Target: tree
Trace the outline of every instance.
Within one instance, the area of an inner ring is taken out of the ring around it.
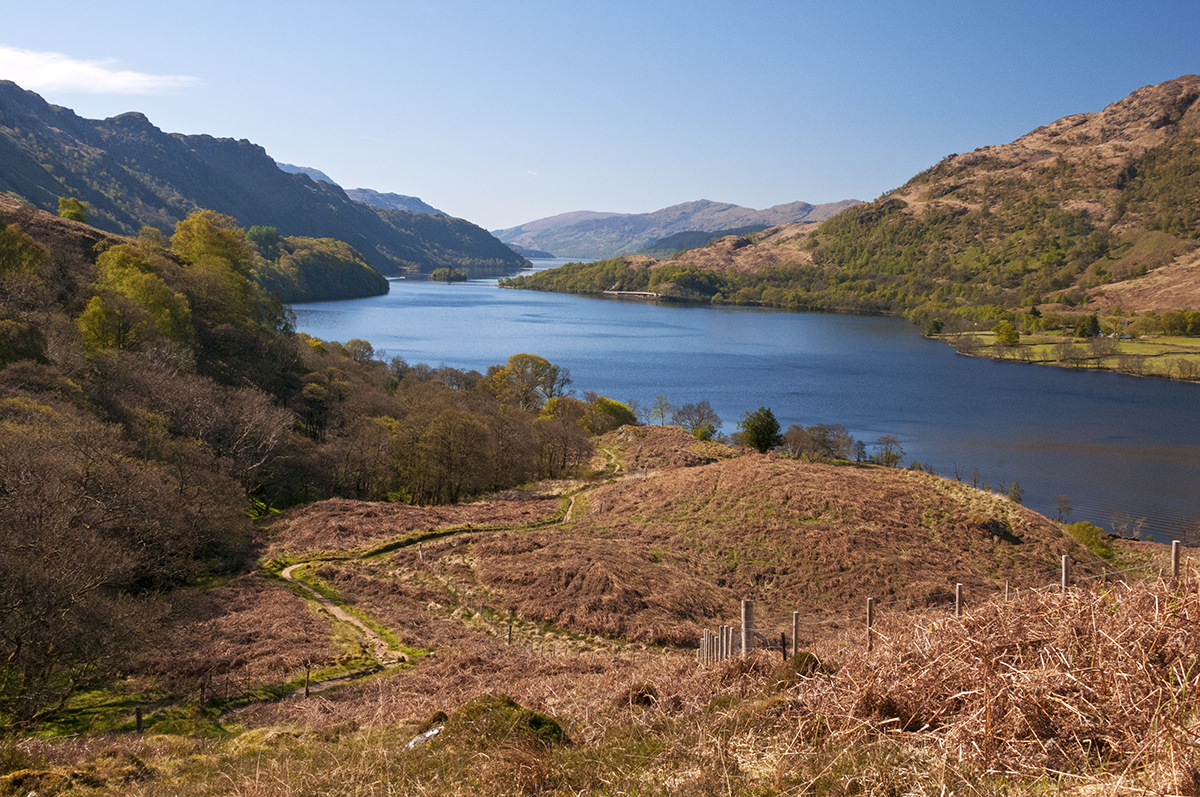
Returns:
[[[1015,503],[1022,503],[1024,495],[1024,491],[1020,486],[1018,481],[1014,480],[1008,492],[1008,498]]]
[[[209,210],[197,210],[176,225],[176,229],[171,238],[172,249],[178,255],[196,264],[208,257],[215,257],[222,260],[237,273],[244,277],[250,274],[254,259],[254,252],[244,232],[232,217]]]
[[[1020,334],[1012,323],[1006,321],[1002,321],[995,327],[993,331],[996,341],[1001,344],[1008,347],[1014,347],[1018,345],[1020,340]]]
[[[799,457],[807,453],[812,453],[818,451],[818,445],[811,434],[800,425],[792,424],[782,436],[787,453],[790,457]]]
[[[566,388],[572,382],[569,369],[554,365],[544,358],[536,355],[521,353],[511,356],[504,366],[492,366],[488,369],[486,388],[492,395],[512,402],[522,409],[539,409],[550,399],[569,394]]]
[[[665,396],[657,395],[649,413],[652,420],[659,420],[660,425],[665,425],[665,422],[673,409],[668,400]]]
[[[682,427],[700,439],[710,439],[720,425],[721,420],[708,401],[704,400],[696,404],[689,403],[676,408],[671,417],[672,424]]]
[[[898,437],[894,435],[884,435],[877,439],[873,446],[875,453],[872,458],[879,463],[889,467],[896,467],[903,459],[905,452]]]
[[[1067,517],[1073,510],[1068,496],[1064,494],[1055,495],[1055,499],[1057,514],[1057,521],[1064,522]]]
[[[343,347],[346,354],[351,359],[359,363],[365,364],[373,360],[375,353],[373,346],[367,341],[362,339],[354,338],[347,341]]]
[[[1100,334],[1100,325],[1096,315],[1094,314],[1080,318],[1075,327],[1075,336],[1083,338],[1090,338]]]
[[[86,222],[86,218],[88,207],[85,203],[78,199],[73,197],[60,197],[58,205],[58,215],[63,218],[74,221],[81,222]]]
[[[757,410],[745,413],[739,423],[742,444],[755,448],[761,453],[765,453],[780,443],[780,426],[770,408],[761,407]]]

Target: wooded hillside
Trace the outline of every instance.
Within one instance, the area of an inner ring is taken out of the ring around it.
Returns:
[[[281,235],[336,239],[347,243],[383,274],[395,275],[407,271],[430,272],[439,267],[454,267],[477,276],[508,274],[523,267],[526,261],[478,226],[464,220],[358,203],[335,185],[282,171],[264,149],[248,141],[165,133],[140,113],[128,113],[104,120],[87,120],[7,81],[0,81],[0,190],[54,213],[59,197],[74,197],[88,204],[93,225],[114,233],[136,236],[144,225],[169,234],[177,223],[198,209],[210,209],[234,217],[241,227],[266,226],[277,228]]]

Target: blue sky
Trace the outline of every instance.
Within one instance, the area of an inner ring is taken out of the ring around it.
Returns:
[[[872,199],[949,154],[1013,140],[1031,129],[1071,113],[1097,111],[1139,87],[1200,71],[1200,2],[962,2],[775,1],[601,2],[291,2],[24,2],[0,1],[0,76],[91,119],[140,110],[164,131],[250,139],[280,161],[320,168],[342,185],[408,194],[493,230],[573,210],[641,212],[702,198],[759,208],[799,200]]]

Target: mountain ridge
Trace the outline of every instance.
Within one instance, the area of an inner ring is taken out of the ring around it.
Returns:
[[[772,227],[789,223],[822,221],[860,202],[856,199],[818,205],[800,201],[773,206],[761,210],[701,199],[677,204],[648,213],[634,214],[588,211],[575,211],[548,217],[494,232],[500,240],[527,248],[551,251],[562,257],[600,259],[631,252],[672,234],[686,232],[711,232],[760,224]]]
[[[0,82],[0,190],[53,213],[61,196],[73,196],[88,203],[90,223],[109,232],[135,236],[143,225],[170,232],[176,223],[200,207],[233,216],[242,226],[275,226],[282,235],[340,239],[356,249],[370,264],[387,275],[452,267],[479,275],[510,273],[527,262],[479,227],[465,220],[368,205],[352,200],[341,187],[281,170],[264,148],[245,139],[165,133],[140,112],[129,112],[104,120],[87,120],[7,81]]]

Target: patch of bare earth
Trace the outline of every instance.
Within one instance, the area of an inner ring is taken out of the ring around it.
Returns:
[[[673,259],[671,263],[709,270],[726,271],[731,269],[741,272],[754,273],[768,268],[812,263],[812,254],[802,246],[806,235],[816,228],[817,224],[792,224],[766,231],[754,245],[746,238],[735,236],[727,236],[700,248],[688,250]]]
[[[1200,248],[1176,259],[1167,265],[1161,266],[1140,277],[1092,289],[1088,308],[1100,312],[1116,307],[1139,313],[1190,310],[1200,306]]]

